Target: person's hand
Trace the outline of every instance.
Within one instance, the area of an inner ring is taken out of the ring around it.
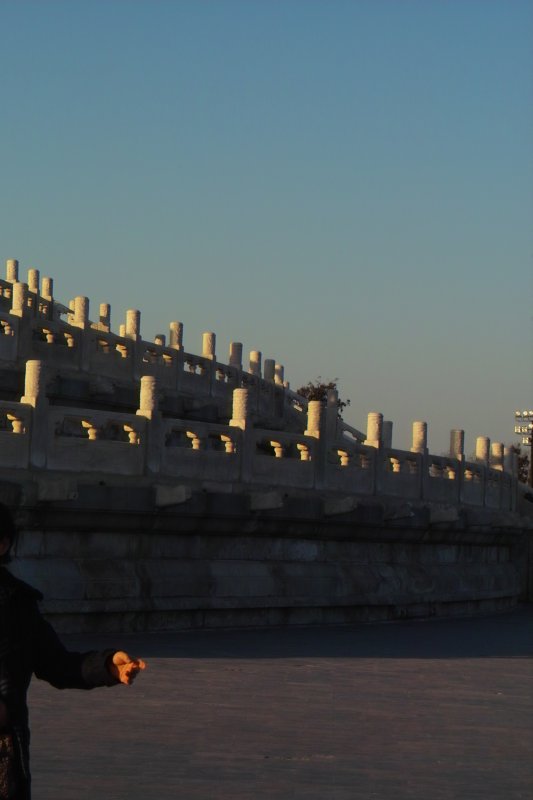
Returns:
[[[140,659],[133,659],[126,653],[122,651],[116,651],[108,663],[109,670],[115,679],[126,685],[130,685],[140,671],[145,669],[146,665],[144,661]]]

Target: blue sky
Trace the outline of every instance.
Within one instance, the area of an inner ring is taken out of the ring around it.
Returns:
[[[430,450],[441,453],[447,446],[449,428],[465,427],[469,453],[478,434],[513,442],[514,408],[533,407],[533,3],[520,0],[272,0],[27,2],[0,1],[0,154],[0,258],[14,258],[54,278],[58,299],[88,294],[95,315],[99,302],[112,302],[112,325],[117,330],[127,308],[141,308],[144,338],[166,331],[170,319],[184,321],[186,350],[200,352],[202,330],[215,330],[219,357],[224,361],[231,339],[283,362],[293,389],[315,377],[339,378],[341,395],[352,400],[345,419],[362,429],[368,411],[379,410],[394,421],[394,445],[409,447],[411,420],[428,420]]]

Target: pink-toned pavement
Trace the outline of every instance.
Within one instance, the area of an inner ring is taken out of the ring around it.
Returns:
[[[149,667],[132,687],[60,692],[35,680],[30,691],[34,800],[298,800],[531,800],[533,793],[533,614],[532,606],[499,616],[472,619],[326,628],[191,632],[67,638],[71,649],[116,645],[146,658]]]

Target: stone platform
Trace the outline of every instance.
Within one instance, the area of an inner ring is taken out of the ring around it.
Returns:
[[[148,669],[133,686],[87,692],[59,692],[35,680],[30,691],[34,800],[277,800],[525,800],[533,795],[533,606],[528,606],[506,614],[481,618],[334,627],[198,632],[67,638],[71,649],[118,644],[147,659]]]

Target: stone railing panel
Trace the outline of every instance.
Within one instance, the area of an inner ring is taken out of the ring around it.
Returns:
[[[166,475],[172,475],[192,479],[227,482],[240,480],[241,451],[242,433],[239,429],[220,425],[179,420],[164,420],[162,430],[163,441],[162,450],[161,472]]]
[[[256,387],[257,397],[257,413],[263,418],[271,418],[276,415],[275,402],[275,385],[269,381],[259,380]],[[283,413],[283,409],[281,409],[281,414]]]
[[[5,468],[24,469],[28,467],[32,417],[32,409],[25,404],[0,401],[0,466]]]
[[[11,361],[15,361],[17,357],[18,347],[18,338],[20,319],[6,312],[0,311],[0,360]]]
[[[423,486],[423,497],[428,500],[435,502],[450,504],[459,504],[460,498],[462,464],[455,459],[442,456],[438,456],[428,455],[425,459],[425,470]]]
[[[339,422],[339,432],[342,440],[353,443],[357,444],[358,443],[363,444],[366,438],[366,434],[365,434],[352,426],[348,424],[341,419]]]
[[[489,508],[497,509],[506,507],[506,502],[502,496],[503,476],[502,471],[490,468],[485,471],[485,506]]]
[[[347,442],[327,450],[326,464],[325,487],[331,490],[357,494],[364,494],[373,495],[375,490],[376,452],[374,448]]]
[[[251,477],[253,482],[264,483],[284,487],[289,486],[301,488],[313,488],[315,481],[315,471],[318,448],[318,441],[312,437],[275,431],[256,430],[250,431],[248,443],[251,449]]]
[[[81,368],[82,347],[81,349],[83,331],[57,320],[43,320],[37,317],[31,321],[31,346],[29,354],[32,358],[36,358],[46,361],[47,365],[77,369]]]
[[[168,389],[175,390],[178,382],[178,375],[182,369],[182,361],[180,352],[172,348],[153,343],[141,342],[140,347],[140,357],[139,370],[141,375],[152,375],[158,378],[159,387]]]
[[[135,353],[135,343],[130,339],[100,330],[89,329],[86,334],[89,338],[89,369],[91,373],[99,376],[119,379],[125,381],[133,381],[136,374]]]
[[[308,404],[307,399],[299,395],[295,392],[289,389],[285,389],[284,395],[285,397],[285,404],[288,409],[295,411],[300,414],[306,414]]]
[[[84,471],[110,473],[125,475],[143,475],[145,471],[146,419],[138,415],[122,414],[86,409],[74,409],[66,407],[50,407],[48,415],[48,435],[46,451],[46,462],[49,469],[80,472]]]
[[[504,472],[500,472],[500,485],[499,508],[507,510],[515,510],[516,506],[516,500],[514,488],[515,485],[511,475]]]
[[[0,302],[3,308],[8,310],[11,306],[12,292],[12,283],[3,279],[0,279]]]
[[[226,365],[222,363],[216,362],[214,380],[212,390],[213,395],[217,398],[225,400],[230,404],[233,390],[240,386],[240,371],[237,367]]]
[[[471,462],[465,462],[464,464],[462,485],[461,490],[461,502],[470,505],[482,506],[484,503],[485,477],[485,468],[479,464]]]
[[[179,387],[180,393],[197,396],[211,396],[211,390],[213,362],[207,358],[187,353],[183,353],[183,367],[179,377]]]
[[[394,449],[379,449],[376,454],[377,463],[376,474],[376,493],[408,498],[421,498],[423,481],[423,459],[421,454]]]

